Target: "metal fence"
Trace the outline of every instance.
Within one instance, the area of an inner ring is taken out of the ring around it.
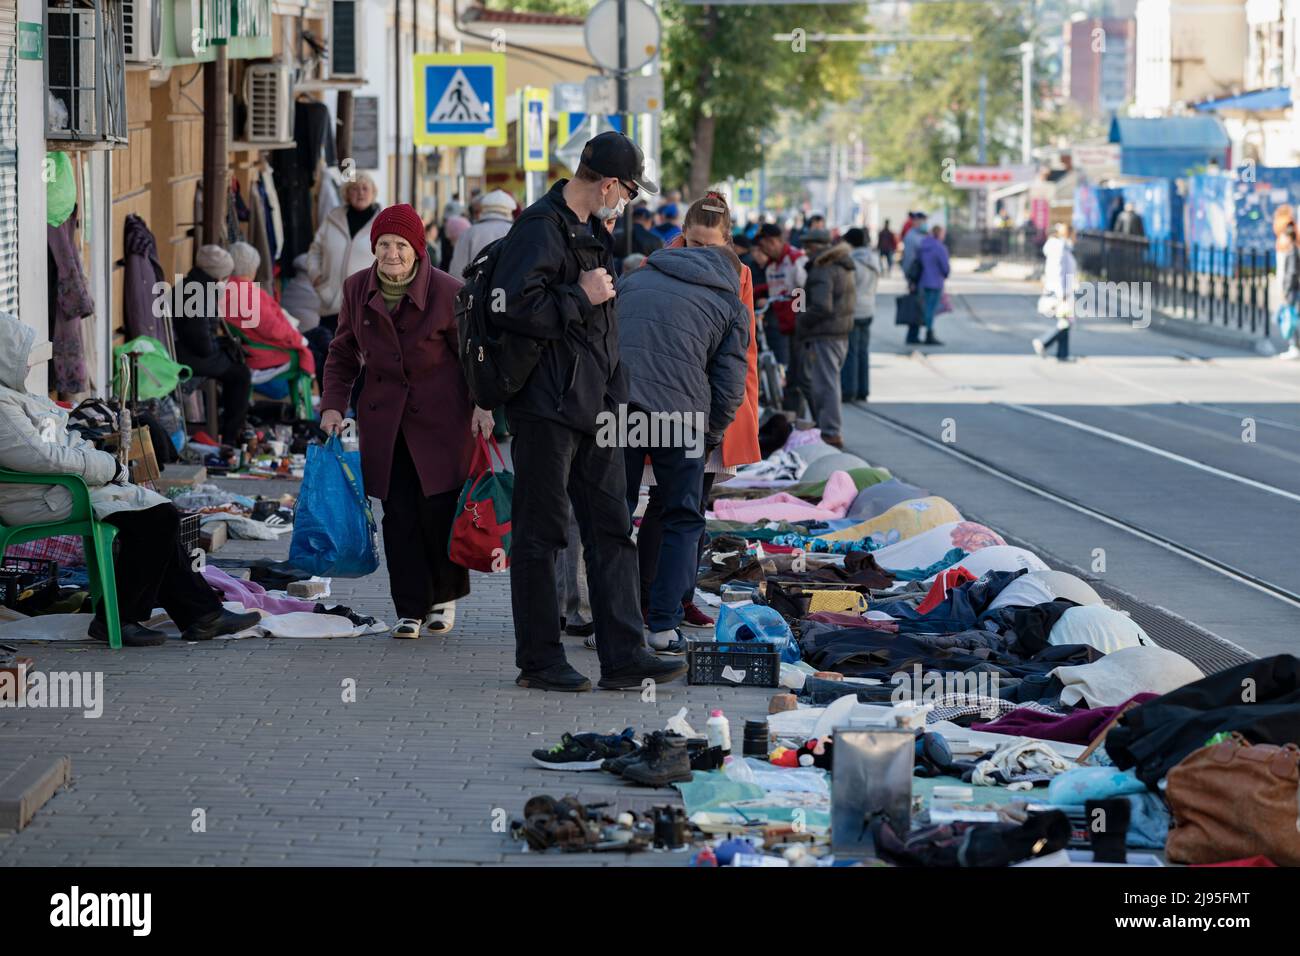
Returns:
[[[945,242],[952,257],[975,258],[1008,262],[1038,263],[1042,261],[1042,238],[1037,232],[1023,229],[986,229],[952,228],[945,234]]]
[[[1073,244],[1080,273],[1106,283],[1149,283],[1151,305],[1173,318],[1204,323],[1268,338],[1271,332],[1270,288],[1276,260],[1272,249],[1226,249],[1098,231],[1079,231]]]

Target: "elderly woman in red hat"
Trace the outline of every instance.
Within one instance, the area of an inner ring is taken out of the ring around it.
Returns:
[[[363,365],[367,369],[356,407],[365,489],[383,502],[383,537],[391,592],[399,620],[391,632],[394,638],[419,638],[423,626],[435,633],[449,631],[455,623],[455,602],[469,593],[468,572],[448,559],[448,542],[458,497],[472,458],[472,436],[492,434],[492,414],[473,405],[459,365],[454,300],[461,281],[434,267],[427,257],[423,222],[413,206],[398,203],[379,212],[372,223],[371,241],[375,264],[345,279],[337,330],[324,368],[321,428],[331,433],[340,429],[354,383]]]

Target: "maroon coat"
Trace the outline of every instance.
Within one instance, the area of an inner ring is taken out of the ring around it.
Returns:
[[[377,265],[345,279],[337,329],[325,362],[321,408],[346,414],[353,385],[364,363],[366,374],[357,409],[364,486],[368,496],[387,498],[395,442],[400,428],[419,474],[424,495],[433,495],[459,488],[465,480],[474,448],[470,430],[473,405],[457,359],[458,341],[453,301],[462,282],[420,259],[417,274],[395,312],[390,315],[377,285]]]

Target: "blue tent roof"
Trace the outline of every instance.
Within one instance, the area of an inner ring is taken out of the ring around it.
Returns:
[[[1289,87],[1277,87],[1246,92],[1238,95],[1208,101],[1195,105],[1197,112],[1209,112],[1222,110],[1252,112],[1280,111],[1289,108],[1292,104],[1291,91]]]
[[[1180,116],[1156,118],[1115,118],[1112,122],[1108,142],[1121,144],[1124,149],[1195,150],[1211,153],[1229,148],[1230,140],[1219,119],[1213,116]]]

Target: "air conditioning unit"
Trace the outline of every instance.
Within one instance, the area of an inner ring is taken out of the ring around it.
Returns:
[[[361,0],[331,0],[330,9],[329,55],[330,63],[330,79],[364,79],[362,24],[363,9]]]
[[[120,0],[123,22],[124,60],[129,63],[150,63],[158,60],[161,52],[162,24],[162,0]]]
[[[251,63],[246,67],[244,93],[247,112],[246,141],[252,143],[280,143],[293,141],[293,67],[287,64],[273,63]]]

